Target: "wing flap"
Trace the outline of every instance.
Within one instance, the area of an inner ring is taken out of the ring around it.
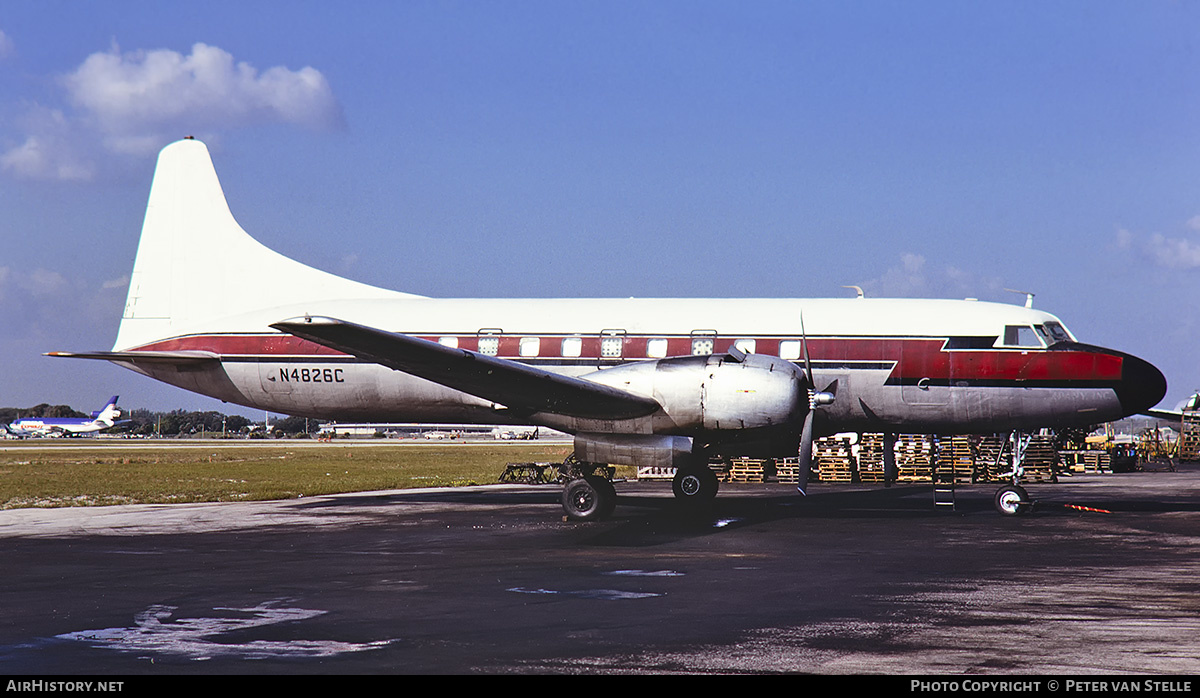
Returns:
[[[590,419],[628,419],[648,415],[660,408],[654,399],[582,379],[558,374],[525,364],[439,344],[400,333],[394,333],[333,318],[304,316],[271,324],[273,328],[351,355],[519,410],[545,412]]]

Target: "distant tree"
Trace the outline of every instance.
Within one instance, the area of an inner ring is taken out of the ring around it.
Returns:
[[[287,417],[272,424],[272,431],[276,431],[282,434],[292,436],[303,434],[308,434],[316,431],[319,427],[317,420],[309,419],[294,416]]]
[[[42,403],[33,407],[25,408],[6,407],[0,409],[0,421],[7,423],[19,418],[85,418],[90,416],[86,413],[81,413],[66,405],[50,405],[46,403]]]

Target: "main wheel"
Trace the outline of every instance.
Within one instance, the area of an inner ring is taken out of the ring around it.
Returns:
[[[673,493],[678,500],[690,502],[704,502],[711,501],[716,495],[719,487],[719,483],[715,473],[708,467],[678,470],[673,480]]]
[[[1017,485],[1005,485],[996,492],[994,502],[997,510],[1002,514],[1008,516],[1013,516],[1026,513],[1029,509],[1031,504],[1028,494],[1023,488]]]
[[[610,481],[597,476],[587,476],[570,481],[563,489],[562,504],[568,518],[579,521],[591,521],[603,519],[610,515],[615,506],[616,492]]]

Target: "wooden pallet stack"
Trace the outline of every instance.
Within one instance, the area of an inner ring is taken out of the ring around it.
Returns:
[[[795,484],[799,483],[799,456],[792,458],[783,458],[775,460],[776,477],[779,482]]]
[[[762,459],[740,458],[735,458],[729,461],[728,482],[751,482],[760,483],[765,481],[764,473],[766,461]]]
[[[885,479],[884,447],[886,442],[883,434],[862,434],[859,440],[857,459],[859,481],[865,483],[882,483]]]
[[[1024,455],[1022,480],[1030,482],[1057,482],[1057,471],[1059,463],[1059,456],[1054,437],[1049,435],[1033,435],[1026,447]]]
[[[1101,450],[1082,451],[1083,473],[1111,473],[1111,453]]]
[[[928,482],[932,480],[933,451],[932,437],[921,435],[898,435],[896,450],[896,461],[899,481],[915,481]]]
[[[975,478],[975,453],[969,438],[965,436],[952,436],[938,438],[935,461],[938,473],[943,483],[950,479],[959,484],[970,484]]]
[[[855,474],[855,463],[852,451],[851,439],[847,437],[828,436],[818,439],[814,444],[813,456],[821,482],[852,482]]]

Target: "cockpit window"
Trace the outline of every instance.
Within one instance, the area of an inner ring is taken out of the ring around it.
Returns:
[[[1057,322],[1048,322],[1039,328],[1044,328],[1044,332],[1049,338],[1047,342],[1049,344],[1060,342],[1068,342],[1072,341],[1071,336],[1061,324]]]
[[[1004,340],[1004,346],[1041,348],[1043,344],[1039,339],[1038,332],[1036,332],[1032,326],[1024,325],[1009,325],[1005,327]]]

